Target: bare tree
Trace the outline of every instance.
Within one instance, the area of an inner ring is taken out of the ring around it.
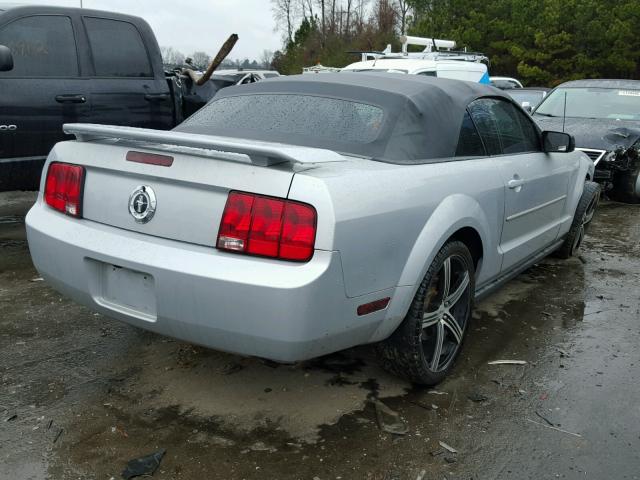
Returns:
[[[369,0],[358,0],[354,10],[354,19],[351,23],[355,25],[356,34],[362,31],[367,13],[368,3],[369,5]]]
[[[335,8],[336,4],[336,0],[332,0],[331,9],[331,20],[330,31],[335,34],[336,28],[336,13]]]
[[[395,30],[396,20],[396,13],[391,3],[391,0],[377,0],[377,4],[375,6],[374,16],[376,20],[377,25],[380,32],[386,32],[390,33]]]
[[[308,14],[308,18],[312,19],[314,18],[314,14],[313,7],[315,0],[302,0],[303,5],[306,5],[306,9],[304,10],[308,10],[309,16]]]
[[[321,15],[322,31],[322,35],[323,45],[326,37],[326,19],[325,4],[325,0],[320,0],[321,10]]]
[[[206,69],[211,61],[211,57],[206,52],[202,51],[195,51],[191,56],[193,64],[197,68],[202,70]]]
[[[407,19],[411,11],[411,6],[408,0],[396,0],[396,10],[397,14],[400,24],[400,34],[405,35],[406,33]]]
[[[283,25],[286,29],[287,39],[290,44],[293,40],[293,31],[295,20],[298,4],[298,2],[294,0],[272,0],[272,8],[275,20],[278,25]]]
[[[180,65],[184,63],[185,55],[172,47],[164,46],[160,47],[161,53],[163,59],[163,63],[170,65]]]
[[[346,22],[345,30],[345,34],[348,38],[350,35],[350,29],[351,11],[353,0],[347,0]]]
[[[274,56],[274,52],[270,50],[265,49],[261,54],[259,60],[260,63],[262,67],[266,69],[270,69],[273,61]]]

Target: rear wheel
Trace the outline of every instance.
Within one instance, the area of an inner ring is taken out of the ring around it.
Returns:
[[[581,246],[589,226],[593,218],[600,199],[601,188],[599,184],[589,181],[585,183],[582,195],[578,204],[571,227],[563,244],[556,254],[558,257],[566,259],[576,255]]]
[[[461,349],[471,316],[475,286],[475,274],[474,265],[470,252],[464,243],[457,241],[450,241],[439,251],[428,270],[417,292],[407,315],[396,331],[387,339],[379,344],[379,349],[385,368],[417,384],[434,385],[442,381],[450,370]]]

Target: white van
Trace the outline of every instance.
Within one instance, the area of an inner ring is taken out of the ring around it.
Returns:
[[[469,81],[489,84],[488,61],[487,57],[479,53],[452,51],[455,46],[455,41],[402,36],[401,39],[403,46],[402,52],[392,53],[390,45],[382,52],[360,52],[362,56],[361,61],[349,65],[343,68],[342,71],[383,71],[396,73],[413,74]],[[408,53],[408,45],[420,45],[425,47],[424,52]]]

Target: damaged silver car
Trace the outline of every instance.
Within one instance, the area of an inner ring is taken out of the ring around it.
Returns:
[[[381,73],[343,73],[284,77],[220,91],[210,103],[172,131],[80,124],[64,126],[77,139],[56,144],[45,165],[39,197],[26,219],[29,246],[35,267],[54,288],[96,311],[148,330],[217,349],[284,362],[304,360],[362,344],[377,343],[384,366],[418,384],[436,384],[450,371],[468,330],[474,302],[552,252],[566,258],[577,252],[599,201],[599,186],[593,182],[593,163],[581,152],[574,152],[573,138],[569,134],[539,130],[528,114],[501,90],[471,82]]]

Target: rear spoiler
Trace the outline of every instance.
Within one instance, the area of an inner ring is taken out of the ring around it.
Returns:
[[[286,162],[303,164],[324,163],[345,161],[341,155],[331,150],[274,143],[188,133],[129,127],[92,124],[72,123],[63,125],[63,130],[66,134],[75,135],[78,142],[90,142],[110,139],[114,139],[126,144],[133,142],[144,143],[144,148],[167,151],[171,151],[173,147],[184,147],[201,149],[213,152],[222,152],[246,155],[254,165],[268,166]]]

